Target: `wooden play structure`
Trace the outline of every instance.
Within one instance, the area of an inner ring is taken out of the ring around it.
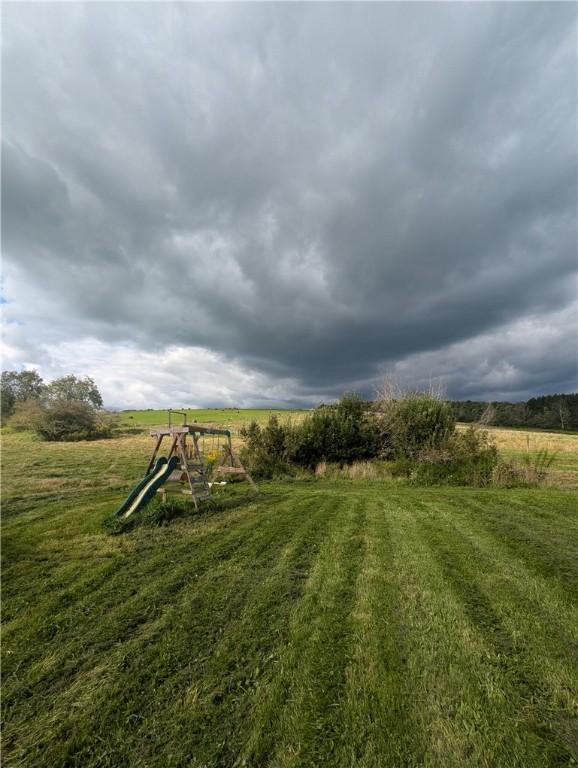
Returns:
[[[169,410],[168,426],[151,430],[150,434],[155,440],[154,448],[143,479],[135,487],[117,511],[118,516],[127,517],[145,506],[156,493],[160,493],[165,501],[167,492],[174,491],[190,495],[196,509],[200,502],[210,497],[212,486],[217,478],[236,476],[247,480],[255,491],[259,490],[250,475],[244,467],[234,451],[229,430],[187,423],[186,413]],[[213,451],[216,439],[217,464],[213,467],[213,482],[209,482],[204,457],[206,447],[205,442],[209,437]],[[158,458],[164,438],[169,438],[170,444],[168,455]],[[183,415],[183,423],[176,426],[172,423],[173,414]]]

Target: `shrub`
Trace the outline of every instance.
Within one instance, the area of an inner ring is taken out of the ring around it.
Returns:
[[[448,403],[431,394],[407,394],[399,399],[379,402],[379,408],[383,445],[397,458],[417,459],[422,451],[440,449],[454,433],[455,423],[451,407]]]
[[[401,458],[392,463],[391,474],[395,477],[405,477],[417,485],[448,485],[487,486],[493,484],[495,468],[498,463],[498,452],[487,433],[472,426],[464,432],[456,432],[447,439],[442,446],[431,448],[423,448],[415,458]]]
[[[37,430],[42,420],[44,409],[40,401],[36,398],[32,398],[15,404],[14,411],[7,424],[16,431]]]
[[[528,485],[526,476],[522,469],[512,461],[498,461],[492,472],[492,485],[507,488],[519,487]]]
[[[267,479],[293,474],[293,470],[288,458],[288,445],[291,438],[292,429],[290,424],[284,425],[280,424],[276,416],[272,414],[266,426],[262,428],[254,421],[247,427],[243,427],[240,431],[241,436],[245,438],[245,446],[241,452],[241,460],[251,474],[258,478]]]
[[[57,401],[47,405],[43,408],[34,428],[45,440],[54,441],[73,441],[109,437],[111,432],[111,426],[86,402],[72,401]]]
[[[33,370],[29,371],[3,371],[1,375],[0,390],[2,420],[5,420],[12,415],[17,405],[26,401],[40,398],[45,390],[45,386],[42,379],[36,371]]]
[[[381,436],[379,427],[372,413],[368,413],[365,404],[357,395],[346,393],[336,405],[320,406],[299,425],[290,431],[287,441],[288,459],[298,465],[312,470],[321,462],[335,462],[341,464],[350,464],[355,461],[361,461],[377,457],[381,450]]]
[[[13,414],[15,408],[16,402],[15,396],[10,389],[2,387],[0,391],[0,417],[3,425],[9,417]]]
[[[285,475],[294,475],[297,467],[313,470],[324,461],[342,465],[377,457],[380,452],[380,429],[373,415],[367,412],[364,402],[357,395],[344,395],[338,404],[318,407],[298,425],[280,424],[276,416],[271,416],[266,427],[262,428],[255,422],[240,431],[246,443],[242,456],[243,461],[257,477],[268,478]]]
[[[442,447],[422,450],[418,456],[418,461],[412,475],[416,483],[426,485],[441,484],[479,486],[489,486],[492,482],[493,472],[498,462],[498,453],[487,432],[472,426],[462,432],[456,432],[447,439]]]

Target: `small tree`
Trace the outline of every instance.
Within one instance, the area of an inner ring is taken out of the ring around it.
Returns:
[[[103,403],[100,393],[93,379],[89,377],[79,378],[74,375],[69,375],[53,380],[46,388],[46,395],[49,400],[54,402],[59,401],[74,401],[87,404],[97,409],[102,407]]]

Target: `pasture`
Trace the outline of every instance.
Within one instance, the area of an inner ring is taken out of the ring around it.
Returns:
[[[416,488],[391,480],[306,479],[262,484],[260,497],[250,498],[227,488],[199,514],[179,517],[162,526],[144,525],[119,536],[108,535],[101,526],[142,472],[152,446],[146,433],[75,444],[44,444],[27,433],[3,434],[3,693],[4,761],[11,766],[102,768],[260,766],[364,766],[485,766],[498,768],[578,765],[578,518],[575,492],[578,436],[569,436],[560,488],[518,489]],[[528,448],[503,435],[501,449],[513,455]],[[205,411],[203,421],[231,425],[233,421]],[[133,413],[133,426],[151,423]],[[553,436],[532,434],[532,440],[548,441]]]
[[[254,420],[260,423],[266,422],[270,416],[275,415],[281,420],[288,419],[299,420],[307,411],[300,410],[264,409],[242,409],[232,408],[210,409],[189,409],[183,408],[183,412],[187,414],[187,422],[192,423],[196,422],[230,429],[234,431]],[[164,410],[129,410],[116,413],[121,427],[152,427],[167,424],[168,412]],[[178,424],[182,422],[183,417],[175,412],[173,416],[174,423]]]

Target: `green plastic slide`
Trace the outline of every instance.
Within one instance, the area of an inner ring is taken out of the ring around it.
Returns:
[[[126,499],[116,512],[116,516],[127,518],[132,514],[145,506],[157,490],[169,477],[179,463],[178,457],[174,456],[168,462],[166,457],[160,457],[157,461],[152,471],[148,474],[135,486]]]

